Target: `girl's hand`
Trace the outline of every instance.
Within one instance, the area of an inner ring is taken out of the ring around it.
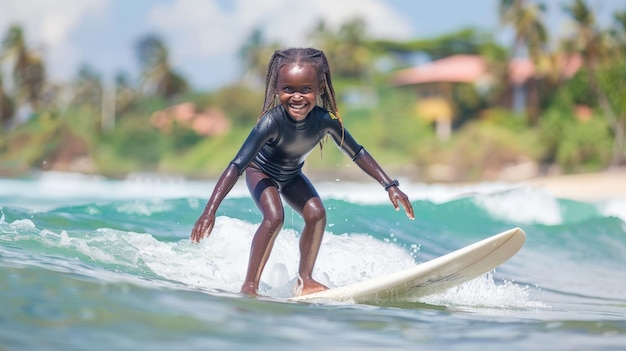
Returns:
[[[391,201],[397,212],[399,209],[399,202],[401,203],[409,219],[414,219],[414,211],[409,199],[407,195],[402,192],[397,186],[393,186],[388,189],[388,194]]]
[[[214,226],[215,222],[215,214],[204,211],[195,224],[193,229],[191,233],[190,240],[195,243],[199,243],[203,238],[209,236]]]

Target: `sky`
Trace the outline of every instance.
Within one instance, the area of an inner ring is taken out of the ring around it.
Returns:
[[[47,66],[48,77],[53,81],[66,82],[71,80],[83,64],[87,64],[101,74],[105,80],[112,80],[116,72],[124,72],[136,78],[139,70],[134,46],[138,40],[148,34],[159,34],[169,50],[172,66],[189,81],[194,88],[212,90],[234,81],[241,75],[243,68],[236,54],[253,29],[261,28],[267,40],[280,42],[282,46],[310,46],[305,34],[322,18],[331,26],[337,26],[357,16],[365,20],[369,30],[368,35],[375,38],[402,39],[428,38],[471,26],[493,31],[506,41],[507,30],[501,27],[497,16],[498,0],[316,0],[312,1],[294,0],[0,0],[0,35],[2,39],[11,25],[17,23],[23,26],[27,44],[42,53]],[[562,5],[573,0],[544,0],[548,7],[547,22],[554,36],[569,30],[566,18],[560,9]],[[596,12],[603,27],[608,27],[613,10],[626,10],[626,0],[586,0]]]

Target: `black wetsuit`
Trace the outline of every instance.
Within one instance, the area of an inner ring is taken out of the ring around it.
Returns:
[[[335,143],[350,157],[355,161],[362,153],[363,148],[344,128],[342,140],[342,127],[339,121],[326,110],[317,105],[303,121],[296,121],[289,115],[281,105],[269,111],[260,119],[247,138],[239,151],[231,163],[237,167],[240,175],[251,163],[272,178],[280,189],[289,183],[300,174],[306,157],[326,135],[330,135]]]

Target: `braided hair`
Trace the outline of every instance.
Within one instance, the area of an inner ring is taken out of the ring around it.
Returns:
[[[343,141],[343,122],[338,110],[335,93],[332,83],[329,64],[323,51],[312,48],[292,48],[284,50],[276,50],[272,56],[269,63],[265,84],[265,94],[263,106],[260,118],[271,109],[280,104],[275,97],[277,90],[278,74],[281,68],[286,65],[294,63],[311,64],[316,71],[323,90],[320,98],[322,107],[330,112],[331,116],[337,119],[342,127],[342,143]],[[322,141],[319,146],[322,147]]]

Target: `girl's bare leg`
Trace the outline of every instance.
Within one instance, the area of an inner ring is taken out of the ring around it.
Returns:
[[[247,272],[241,291],[242,293],[250,295],[257,295],[262,272],[270,254],[277,235],[282,227],[284,220],[284,212],[278,191],[275,185],[265,174],[258,170],[253,168],[246,169],[246,181],[251,194],[263,216],[263,220],[256,232],[252,242]]]
[[[299,275],[302,282],[302,289],[301,294],[303,295],[327,289],[327,287],[313,279],[312,274],[316,260],[321,244],[326,224],[326,213],[322,201],[311,184],[305,176],[301,175],[286,187],[282,192],[285,199],[290,205],[295,210],[303,217],[305,223],[301,235],[299,244],[300,254]]]

